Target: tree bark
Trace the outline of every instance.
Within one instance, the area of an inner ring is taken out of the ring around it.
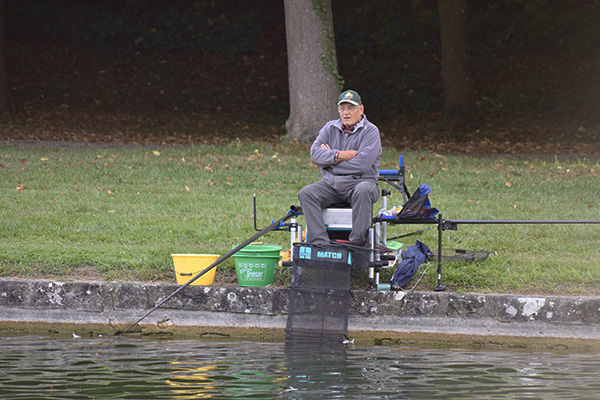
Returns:
[[[442,68],[441,72],[444,89],[444,118],[455,124],[465,125],[473,121],[475,110],[475,105],[473,88],[467,52],[467,32],[466,28],[467,14],[466,0],[438,0],[438,4],[440,25]]]
[[[314,139],[323,125],[337,116],[336,102],[340,92],[339,76],[338,72],[333,29],[333,20],[331,6],[331,0],[284,0],[288,62],[288,72],[290,107],[290,115],[286,123],[287,136],[291,139],[296,139],[302,142],[306,142]]]

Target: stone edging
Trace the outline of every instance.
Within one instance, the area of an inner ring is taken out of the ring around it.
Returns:
[[[580,298],[553,296],[537,296],[462,294],[443,292],[385,292],[353,290],[349,313],[349,332],[358,334],[367,332],[374,338],[387,336],[391,333],[426,333],[450,335],[495,335],[528,338],[600,339],[600,298]],[[133,323],[179,287],[175,285],[93,282],[62,282],[35,280],[0,279],[0,321],[6,323],[71,324],[91,324],[115,327]],[[195,327],[277,329],[284,330],[287,318],[288,288],[211,287],[189,286],[141,322],[146,326],[156,326],[170,329]]]

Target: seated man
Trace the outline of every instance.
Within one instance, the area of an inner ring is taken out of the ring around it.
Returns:
[[[322,210],[333,205],[349,204],[352,209],[352,230],[348,240],[358,245],[365,245],[372,218],[372,205],[380,197],[377,184],[379,161],[382,151],[380,137],[378,128],[367,120],[361,98],[357,92],[348,89],[339,96],[338,103],[339,119],[330,121],[321,129],[310,149],[311,159],[320,169],[322,179],[301,189],[299,197],[305,218],[308,243],[320,245],[329,243],[329,239],[323,219]]]

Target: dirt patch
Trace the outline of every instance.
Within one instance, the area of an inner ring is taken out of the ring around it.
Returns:
[[[74,112],[44,114],[44,120],[17,117],[0,125],[0,143],[44,147],[135,146],[225,144],[233,140],[253,140],[279,143],[285,134],[284,117],[272,117],[252,118],[219,116],[211,117],[199,114],[176,114],[160,116],[100,115],[90,115]],[[375,121],[381,130],[383,146],[401,151],[423,150],[439,153],[472,154],[491,156],[502,155],[570,155],[597,161],[600,155],[600,126],[583,126],[574,121],[559,117],[527,116],[507,120],[503,117],[489,117],[486,123],[477,127],[454,130],[445,129],[438,114],[420,115],[418,122],[408,122],[414,117],[403,115],[392,118],[387,116]]]

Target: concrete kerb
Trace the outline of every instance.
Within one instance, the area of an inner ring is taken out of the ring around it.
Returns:
[[[385,292],[354,290],[349,311],[349,335],[368,339],[374,342],[427,335],[440,338],[454,335],[480,342],[492,337],[517,338],[521,339],[580,340],[589,341],[600,347],[600,298],[577,297],[462,294],[446,292]],[[53,329],[80,327],[93,327],[107,331],[122,329],[138,319],[179,287],[175,285],[93,282],[63,282],[36,280],[0,279],[0,330],[24,326],[36,326],[41,329],[52,324]],[[223,335],[236,331],[253,332],[267,331],[282,338],[287,318],[288,288],[264,288],[208,286],[190,286],[147,317],[142,323],[144,329],[156,332],[171,332],[197,330]]]

